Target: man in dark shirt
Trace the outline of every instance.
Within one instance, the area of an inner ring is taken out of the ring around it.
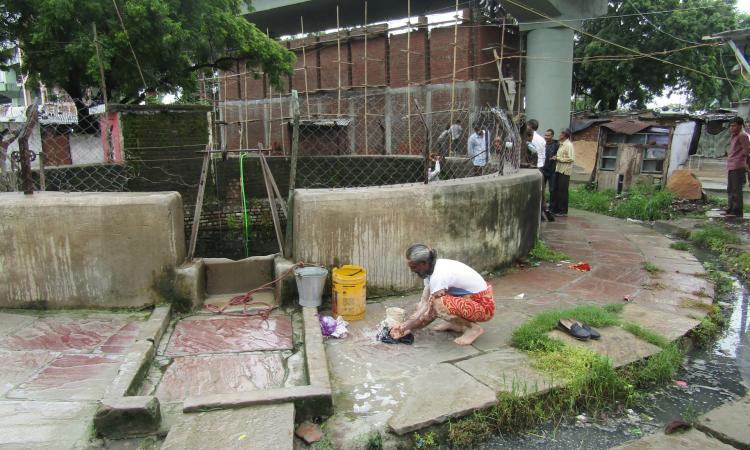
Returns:
[[[730,121],[729,128],[731,136],[727,160],[728,180],[727,184],[728,206],[725,217],[743,217],[743,201],[742,188],[745,180],[747,169],[747,164],[746,159],[750,151],[750,140],[747,133],[743,131],[744,121],[739,117],[735,117]]]
[[[543,193],[544,191],[544,184],[547,185],[549,193],[549,202],[552,202],[555,183],[555,169],[556,163],[553,157],[556,156],[559,145],[558,141],[554,140],[554,130],[550,129],[547,129],[544,134],[544,138],[546,143],[545,154],[545,160],[544,165],[541,171],[544,177],[543,184]],[[554,210],[553,206],[549,204],[549,209]]]

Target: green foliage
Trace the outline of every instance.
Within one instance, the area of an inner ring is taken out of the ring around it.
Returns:
[[[533,248],[529,253],[529,257],[534,260],[541,261],[555,262],[568,259],[568,256],[563,253],[550,248],[541,239],[537,239]]]
[[[723,252],[727,244],[737,244],[742,242],[737,234],[718,225],[706,224],[698,230],[690,233],[689,239],[694,243],[715,252]]]
[[[283,77],[292,73],[294,55],[259,30],[240,14],[245,0],[186,0],[177,2],[162,0],[116,0],[124,27],[120,22],[113,2],[93,0],[67,1],[27,0],[8,0],[0,4],[5,42],[16,42],[24,53],[23,70],[29,73],[32,81],[39,80],[50,86],[58,85],[74,98],[83,98],[88,87],[99,89],[100,77],[92,26],[96,25],[105,80],[110,100],[137,99],[143,91],[157,90],[162,93],[193,92],[197,90],[198,74],[220,69],[245,70],[239,62],[247,62],[247,68],[260,68],[277,86]]]
[[[706,348],[712,344],[720,335],[726,325],[726,321],[718,305],[714,305],[708,315],[702,319],[700,324],[690,332],[690,336],[697,347],[702,348]]]
[[[367,435],[364,445],[364,450],[382,450],[383,446],[382,437],[380,433],[375,430]]]
[[[628,218],[653,221],[654,220],[669,219],[673,212],[672,204],[673,198],[671,193],[663,191],[656,186],[636,184],[618,197],[613,190],[594,191],[583,188],[575,188],[570,190],[570,206],[576,208],[620,218]]]
[[[625,323],[621,326],[627,331],[641,339],[652,344],[664,349],[670,345],[669,340],[660,335],[649,330],[644,329],[636,324],[632,323]]]
[[[684,251],[688,251],[690,248],[689,243],[684,241],[678,241],[670,244],[670,248],[677,250]]]
[[[419,450],[437,448],[438,444],[434,432],[428,432],[423,435],[417,432],[415,432],[413,436],[414,446],[414,450]]]
[[[645,262],[642,264],[642,268],[649,273],[653,275],[663,271],[662,269],[652,263],[648,262]]]
[[[737,78],[729,73],[735,61],[731,51],[726,45],[694,47],[702,43],[702,37],[724,31],[746,27],[747,18],[735,10],[734,1],[712,0],[614,0],[609,2],[607,17],[586,21],[582,29],[587,34],[579,34],[575,49],[575,57],[581,62],[574,66],[575,90],[589,98],[590,104],[601,100],[600,109],[616,110],[619,104],[641,109],[655,96],[675,91],[689,94],[693,106],[705,106],[717,97],[725,104],[730,98],[742,98],[743,92],[732,93],[735,87],[715,76]],[[640,14],[665,10],[665,12],[645,15]],[[652,59],[641,55],[656,53]],[[641,54],[637,54],[624,48],[632,49]]]
[[[730,259],[731,264],[739,275],[746,279],[750,276],[750,252],[744,252],[739,255]]]

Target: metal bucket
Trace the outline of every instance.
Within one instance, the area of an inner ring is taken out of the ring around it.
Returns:
[[[299,297],[299,303],[301,306],[314,307],[320,307],[322,300],[322,295],[327,277],[328,273],[327,269],[320,267],[297,267],[294,270]]]

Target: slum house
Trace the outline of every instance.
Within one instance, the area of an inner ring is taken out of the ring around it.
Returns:
[[[600,189],[626,190],[636,182],[656,183],[664,186],[673,171],[688,162],[689,156],[697,153],[704,118],[681,113],[670,113],[664,114],[644,113],[642,114],[618,115],[574,118],[573,123],[577,170],[573,173],[576,181],[595,181]]]

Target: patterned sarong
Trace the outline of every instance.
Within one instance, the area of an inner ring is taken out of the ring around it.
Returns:
[[[441,297],[443,303],[448,310],[449,314],[453,316],[457,316],[471,322],[485,322],[493,318],[495,307],[495,302],[493,296],[492,286],[488,284],[487,289],[478,293],[461,296],[453,296],[447,294]]]

